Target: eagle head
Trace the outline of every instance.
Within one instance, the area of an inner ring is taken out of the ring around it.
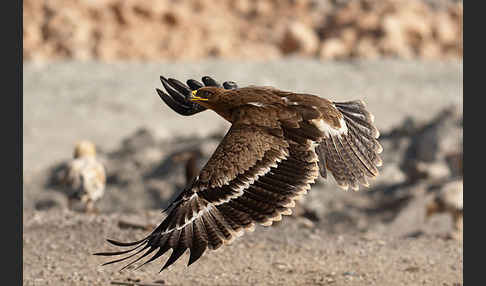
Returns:
[[[190,99],[191,101],[196,102],[201,105],[216,112],[225,118],[229,120],[230,116],[228,112],[237,103],[234,101],[235,95],[231,90],[225,90],[224,88],[208,86],[200,88],[192,92]]]
[[[232,123],[233,113],[239,110],[239,107],[252,105],[250,106],[262,107],[283,102],[276,89],[265,87],[258,87],[254,86],[231,89],[226,89],[219,87],[208,86],[206,87],[202,87],[196,90],[192,91],[191,96],[187,99],[214,111]]]
[[[205,106],[208,105],[210,106],[216,104],[220,102],[223,94],[224,94],[225,90],[225,89],[217,87],[203,87],[196,90],[192,91],[192,96],[190,100],[198,103]]]

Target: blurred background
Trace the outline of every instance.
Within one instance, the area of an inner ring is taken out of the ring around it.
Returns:
[[[449,60],[462,58],[462,1],[444,0],[413,0],[409,1],[389,0],[380,1],[364,0],[351,1],[347,0],[265,0],[261,1],[243,0],[228,1],[184,0],[143,1],[137,0],[99,0],[42,1],[28,0],[24,2],[24,60],[55,60],[72,59],[83,60],[94,59],[106,62],[122,60],[195,60],[210,57],[226,59],[267,60],[294,55],[304,56],[320,60],[391,57],[428,60]]]
[[[106,186],[102,197],[95,202],[97,216],[115,223],[110,230],[100,222],[96,234],[85,238],[92,247],[100,248],[107,233],[129,235],[126,229],[138,229],[140,237],[145,224],[160,222],[160,212],[186,185],[188,170],[196,171],[202,167],[226,132],[229,124],[209,110],[187,118],[178,114],[162,102],[154,90],[162,87],[158,76],[173,77],[183,82],[208,75],[220,82],[235,81],[239,86],[270,85],[286,90],[316,94],[335,101],[363,99],[374,116],[383,148],[381,174],[368,189],[357,193],[340,191],[332,178],[319,180],[285,223],[332,235],[377,233],[397,238],[443,240],[457,248],[457,242],[462,241],[463,115],[462,107],[463,87],[463,2],[453,0],[161,0],[23,0],[24,166],[24,234],[27,239],[40,235],[37,226],[51,220],[57,227],[44,235],[55,235],[73,214],[83,223],[91,222],[82,207],[71,208],[68,203],[68,191],[63,180],[77,141],[88,140],[96,146],[97,157],[106,169]],[[462,253],[458,266],[432,265],[430,283],[443,276],[451,286],[462,279]],[[24,265],[37,265],[36,255],[52,246],[47,242],[24,242]],[[23,275],[30,281],[53,278],[50,271],[41,275],[30,269]],[[80,281],[74,276],[62,276],[69,281]],[[68,266],[58,264],[57,273]],[[396,280],[390,280],[388,285],[398,285]],[[282,222],[275,229],[286,228]],[[436,253],[439,260],[445,253]]]

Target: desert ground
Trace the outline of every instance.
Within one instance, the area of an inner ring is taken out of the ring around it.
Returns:
[[[456,60],[440,62],[434,61],[376,60],[325,61],[295,58],[282,60],[250,61],[207,60],[180,62],[132,62],[107,64],[96,62],[65,61],[46,63],[24,63],[23,71],[23,285],[430,285],[455,286],[463,284],[463,246],[461,238],[454,231],[451,217],[448,213],[437,214],[425,219],[426,206],[437,193],[449,183],[462,181],[462,65]],[[181,152],[198,149],[202,152],[197,165],[202,167],[230,125],[210,110],[188,118],[178,115],[164,104],[156,94],[155,88],[161,88],[160,75],[181,80],[209,75],[220,81],[233,80],[240,86],[255,85],[270,85],[286,90],[311,93],[336,101],[363,99],[375,117],[375,122],[381,134],[380,142],[383,146],[381,174],[368,189],[345,192],[339,189],[332,178],[318,180],[293,214],[272,227],[259,227],[227,246],[207,253],[196,263],[186,268],[187,254],[166,271],[159,273],[167,255],[138,270],[129,269],[119,272],[123,264],[100,266],[109,259],[91,254],[115,249],[106,242],[107,237],[126,242],[140,239],[164,218],[161,211],[185,186],[184,162],[173,159]],[[95,143],[107,170],[108,182],[105,194],[97,204],[98,212],[92,215],[68,209],[66,195],[56,181],[56,172],[72,156],[74,143],[85,138]]]

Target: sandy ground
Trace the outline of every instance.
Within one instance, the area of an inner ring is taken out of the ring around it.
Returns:
[[[282,89],[314,93],[335,100],[365,99],[381,133],[385,134],[402,123],[407,116],[426,121],[431,119],[442,109],[454,103],[462,110],[461,67],[456,63],[386,61],[324,62],[293,59],[285,61],[244,63],[221,61],[205,61],[193,63],[124,63],[108,65],[99,63],[62,62],[48,65],[24,64],[24,120],[23,125],[24,179],[23,202],[24,206],[23,263],[24,285],[118,285],[140,285],[159,282],[160,285],[462,285],[463,246],[456,240],[446,238],[451,222],[448,216],[440,215],[427,222],[423,221],[424,202],[417,187],[409,190],[416,198],[398,209],[382,209],[375,192],[346,193],[337,189],[333,181],[317,182],[304,206],[315,210],[319,219],[314,221],[301,217],[287,217],[279,225],[269,228],[258,227],[255,232],[244,236],[230,246],[207,254],[197,263],[186,269],[186,256],[167,271],[159,274],[162,262],[156,262],[139,270],[118,272],[122,265],[99,266],[105,259],[90,254],[111,249],[104,239],[134,240],[145,235],[148,231],[119,226],[120,219],[145,224],[161,221],[160,207],[151,203],[151,197],[144,195],[144,181],[132,184],[134,191],[121,186],[109,187],[100,205],[100,215],[88,215],[66,210],[64,195],[54,192],[44,185],[51,167],[71,157],[74,142],[83,138],[90,139],[106,154],[120,147],[122,141],[141,127],[148,128],[164,146],[171,146],[182,137],[203,139],[214,133],[223,133],[228,124],[209,111],[187,119],[174,113],[160,101],[154,89],[160,86],[159,74],[184,80],[210,74],[221,81],[232,80],[243,86],[250,84],[278,86]],[[169,186],[182,181],[182,169],[178,168],[173,176],[162,181]],[[38,203],[47,198],[56,202],[55,208],[40,208]],[[166,147],[164,157],[174,150]]]
[[[107,237],[134,240],[143,236],[146,232],[142,230],[120,229],[117,225],[120,214],[104,216],[87,216],[68,212],[51,211],[24,214],[24,285],[109,285],[114,282],[140,281],[147,284],[162,280],[161,285],[462,285],[462,249],[457,241],[440,239],[434,236],[415,238],[397,238],[386,234],[366,233],[355,235],[331,235],[317,229],[309,229],[290,217],[280,225],[269,228],[257,227],[255,232],[242,237],[231,245],[205,255],[196,264],[186,267],[187,257],[183,258],[165,272],[158,273],[163,263],[153,263],[136,271],[125,270],[119,273],[120,266],[100,266],[104,259],[90,254],[110,247],[102,239]],[[137,219],[156,222],[160,215],[155,212]]]

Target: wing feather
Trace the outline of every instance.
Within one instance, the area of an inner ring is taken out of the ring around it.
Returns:
[[[339,113],[332,116],[333,122],[340,122],[337,126],[333,124],[328,120],[314,121],[326,134],[317,148],[317,153],[320,158],[321,174],[323,177],[327,177],[326,169],[330,171],[338,184],[344,189],[350,187],[354,190],[358,190],[360,185],[369,186],[368,177],[372,178],[378,176],[378,171],[377,167],[381,166],[382,161],[379,155],[382,151],[382,147],[378,141],[379,133],[377,129],[373,124],[374,117],[366,108],[362,101],[352,101],[348,102],[335,102],[330,106]]]
[[[306,149],[294,143],[289,144],[283,133],[257,126],[234,124],[198,176],[181,194],[168,210],[167,216],[151,234],[137,243],[116,243],[120,246],[129,245],[144,245],[138,252],[113,262],[119,262],[146,251],[129,266],[159,249],[155,254],[140,266],[144,265],[158,258],[172,248],[172,252],[161,271],[167,268],[183,255],[187,248],[190,252],[188,266],[198,260],[207,248],[216,249],[225,244],[231,243],[234,239],[242,234],[244,230],[251,231],[256,223],[264,225],[271,225],[273,221],[279,221],[282,216],[292,214],[289,208],[295,205],[294,200],[310,188],[309,184],[317,178],[318,174],[317,156],[308,143]],[[131,251],[109,253],[105,252],[96,255],[106,255],[127,254]]]

